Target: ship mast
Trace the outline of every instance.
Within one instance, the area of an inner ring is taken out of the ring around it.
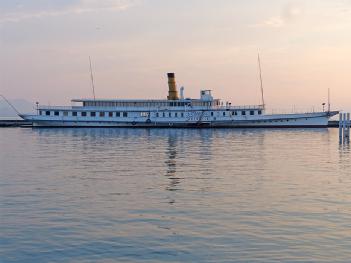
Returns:
[[[94,100],[96,99],[95,94],[95,90],[94,81],[92,69],[91,57],[89,56],[90,71],[91,81],[93,94]]]
[[[259,72],[260,82],[261,96],[261,100],[263,108],[264,110],[265,108],[264,94],[263,85],[262,76],[261,65],[259,53],[258,54],[258,62]]]
[[[330,101],[330,88],[328,88],[328,114],[330,111],[330,104],[331,106]]]

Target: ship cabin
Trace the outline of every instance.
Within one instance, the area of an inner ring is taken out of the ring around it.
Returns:
[[[263,114],[263,107],[260,105],[244,106],[232,106],[231,103],[222,101],[219,99],[207,100],[186,98],[188,99],[170,100],[128,100],[122,99],[118,100],[108,99],[73,99],[71,107],[47,106],[40,106],[38,109],[38,114],[44,116],[52,116],[63,117],[67,116],[76,117],[132,117],[139,116],[143,117],[150,116],[158,116],[181,117],[190,112],[200,112],[205,111],[214,116],[233,116],[255,116]]]
[[[181,91],[181,98],[178,97],[170,99],[169,95],[167,99],[151,100],[153,99],[139,100],[135,100],[121,99],[117,100],[103,99],[73,99],[72,102],[74,104],[80,103],[80,107],[91,108],[101,107],[102,108],[124,108],[130,110],[148,109],[149,110],[157,110],[188,109],[206,109],[219,107],[224,105],[220,99],[215,99],[212,97],[211,90],[201,90],[200,95],[200,99],[192,99],[183,97],[184,88],[182,86]]]

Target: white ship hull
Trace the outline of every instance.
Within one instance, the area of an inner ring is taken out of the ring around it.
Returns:
[[[147,119],[126,118],[125,120],[116,120],[109,118],[92,118],[88,120],[81,118],[74,118],[64,117],[50,118],[34,115],[22,115],[23,119],[33,122],[33,126],[38,127],[131,127],[135,128],[140,127],[158,127],[181,128],[217,128],[221,127],[226,128],[260,128],[258,127],[277,128],[306,127],[314,128],[317,127],[327,127],[329,118],[339,112],[319,112],[318,113],[286,114],[263,115],[255,117],[237,118],[233,118],[226,120],[213,120],[216,118],[205,117],[200,120],[198,119],[178,119],[159,120],[151,118]]]

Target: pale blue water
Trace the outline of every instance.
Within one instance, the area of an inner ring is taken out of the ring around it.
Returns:
[[[338,133],[336,129],[258,130],[222,129],[213,130],[179,129],[5,129],[0,130],[0,262],[248,262],[266,262],[277,261],[292,262],[351,261],[351,151],[349,145],[338,146]]]

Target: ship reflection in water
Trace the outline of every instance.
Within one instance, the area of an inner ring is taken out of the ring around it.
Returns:
[[[349,261],[351,244],[349,225],[351,218],[351,151],[349,145],[338,145],[338,131],[331,129],[285,129],[281,130],[249,129],[74,129],[0,129],[0,177],[0,253],[2,262],[54,262],[71,261],[118,262],[167,261],[177,262],[286,261]]]
[[[170,179],[170,184],[165,188],[170,191],[175,191],[177,190],[177,186],[182,178],[177,177],[176,172],[176,164],[177,150],[176,146],[177,146],[176,136],[170,134],[169,138],[168,139],[168,147],[166,153],[166,160],[165,162],[167,166],[166,176]],[[173,199],[170,203],[174,203]]]

